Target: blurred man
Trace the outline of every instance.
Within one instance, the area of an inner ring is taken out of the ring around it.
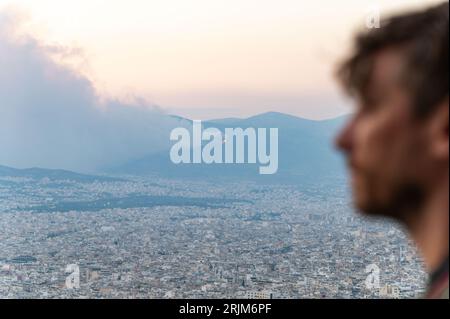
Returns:
[[[404,224],[423,255],[430,277],[430,283],[427,298],[448,298],[449,210],[449,86],[449,7],[448,2],[426,10],[393,17],[382,22],[380,28],[367,30],[356,38],[354,52],[339,68],[339,78],[348,93],[358,101],[358,107],[353,117],[336,139],[337,147],[346,154],[350,171],[355,204],[359,210],[368,215],[391,217]]]

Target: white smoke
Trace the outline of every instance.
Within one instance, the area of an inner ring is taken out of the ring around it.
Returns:
[[[170,129],[173,125],[173,119],[157,108],[141,103],[128,104],[113,100],[101,102],[91,82],[85,77],[68,67],[57,63],[50,57],[57,48],[43,45],[31,36],[13,37],[16,19],[10,12],[0,12],[0,164],[18,167],[35,167],[62,168],[83,171],[93,171],[97,169],[111,167],[161,150],[167,146]],[[69,50],[69,54],[77,54]]]

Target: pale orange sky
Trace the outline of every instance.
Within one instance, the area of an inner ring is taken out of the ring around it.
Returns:
[[[128,0],[124,1],[96,0],[63,1],[59,0],[0,0],[0,8],[7,7],[18,10],[23,17],[21,30],[31,33],[47,45],[56,44],[78,49],[83,52],[83,58],[77,58],[72,63],[91,79],[101,95],[122,98],[132,95],[141,96],[173,113],[201,119],[228,116],[244,116],[267,111],[279,111],[316,119],[332,117],[348,112],[350,103],[343,99],[332,77],[334,65],[347,50],[350,37],[355,29],[364,27],[366,16],[375,9],[380,9],[381,14],[439,2],[432,0],[382,0],[378,1],[346,0],[340,1],[330,0],[312,1],[290,0]]]

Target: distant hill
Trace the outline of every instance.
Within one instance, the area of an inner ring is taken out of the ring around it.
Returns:
[[[214,127],[222,131],[226,128],[279,128],[279,169],[276,175],[258,175],[259,164],[242,164],[238,165],[232,164],[183,164],[175,165],[170,160],[168,151],[134,160],[112,170],[111,173],[142,175],[158,175],[171,178],[185,178],[204,179],[216,181],[230,179],[235,181],[248,179],[252,180],[272,182],[305,183],[333,180],[344,176],[344,167],[340,155],[334,150],[333,141],[334,136],[348,117],[345,116],[329,120],[317,121],[309,120],[277,112],[270,112],[243,119],[229,118],[202,122],[203,128]],[[179,117],[181,123],[192,125],[192,121]]]
[[[97,181],[102,182],[123,181],[123,179],[116,178],[104,176],[87,175],[65,170],[55,169],[32,168],[22,169],[13,168],[5,166],[0,166],[0,177],[23,177],[35,179],[40,179],[47,178],[53,181],[69,180],[84,183],[94,182]]]

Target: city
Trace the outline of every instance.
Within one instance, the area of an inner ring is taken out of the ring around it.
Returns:
[[[118,180],[85,182],[3,176],[0,181],[0,298],[9,298],[418,298],[423,293],[427,278],[420,258],[403,231],[389,221],[366,220],[352,210],[347,190],[320,186],[304,188],[292,185],[262,185],[250,182],[221,183],[153,178],[124,177]],[[143,207],[128,207],[122,198],[139,198],[151,196],[149,201],[138,201]],[[97,203],[93,205],[69,205],[75,202]]]

